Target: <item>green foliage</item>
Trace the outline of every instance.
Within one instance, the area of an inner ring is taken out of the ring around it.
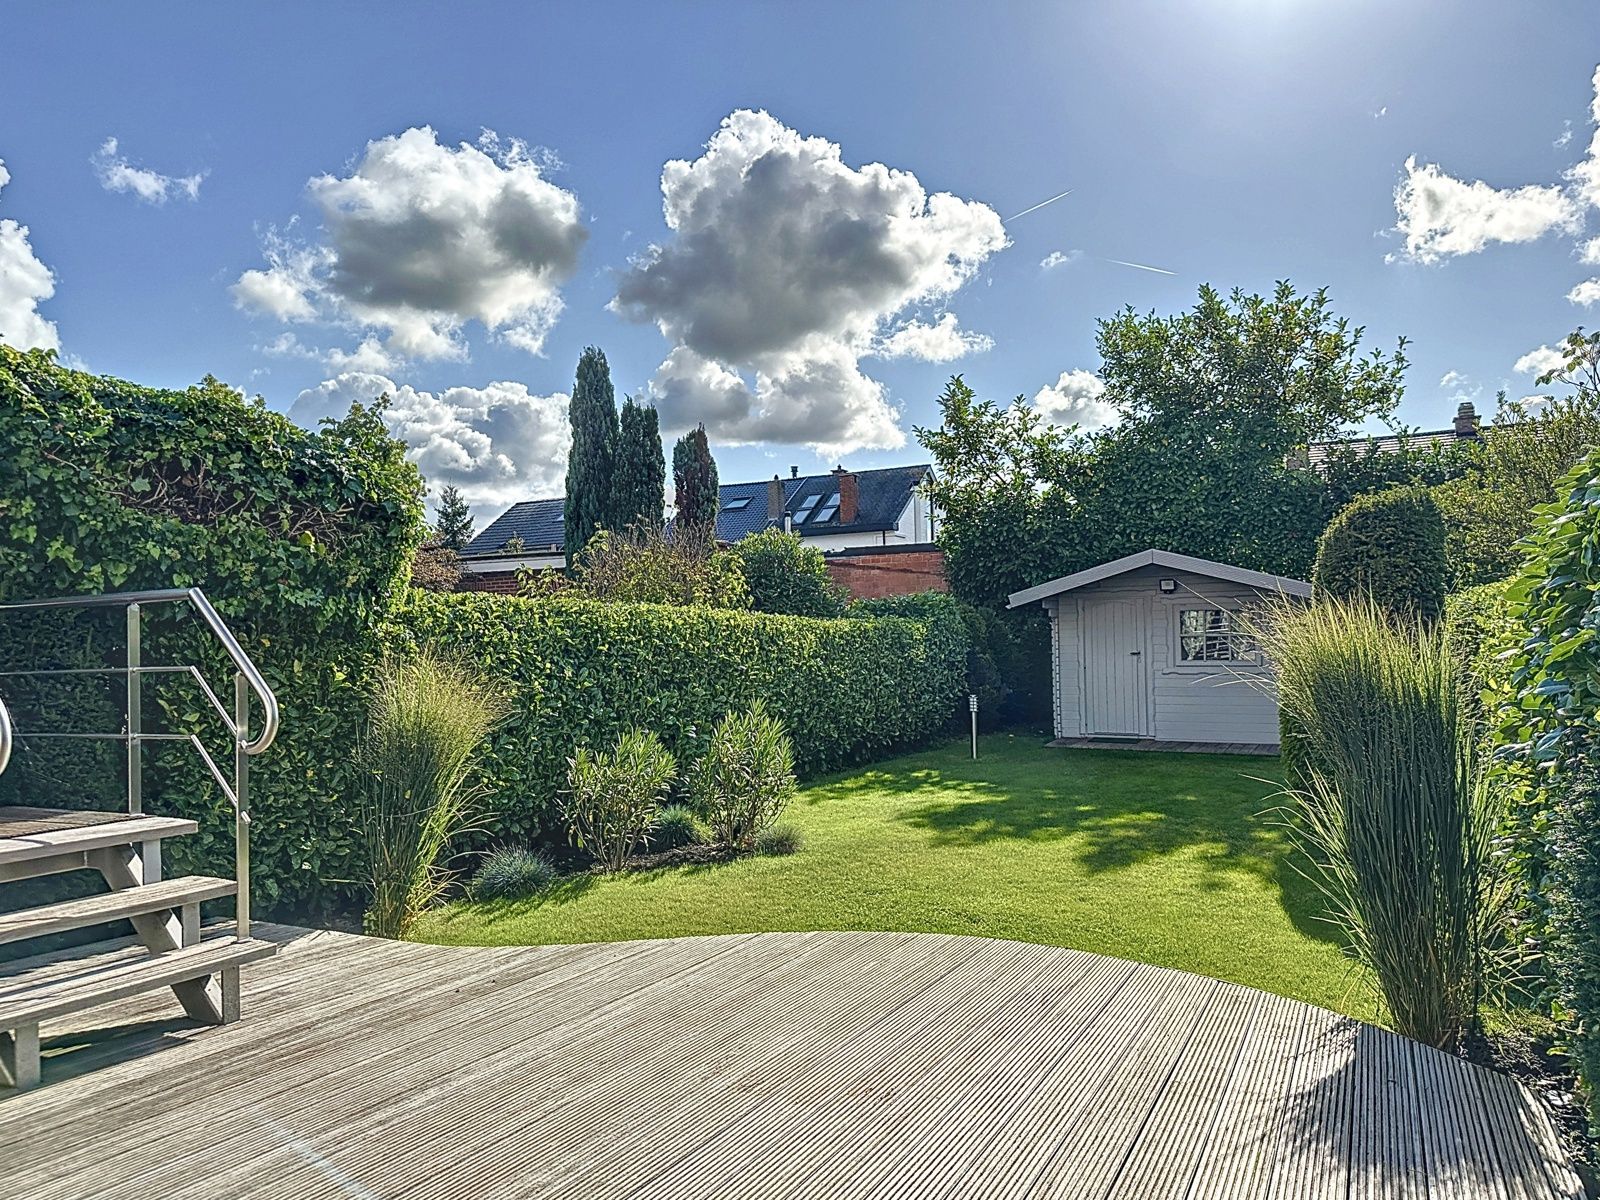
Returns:
[[[366,844],[369,899],[364,927],[370,935],[402,938],[420,913],[441,895],[450,878],[438,863],[448,843],[459,833],[475,793],[465,786],[473,758],[505,708],[499,695],[459,665],[425,651],[412,659],[383,661],[376,674],[368,721],[356,750],[364,781],[355,800]]]
[[[444,547],[457,552],[463,550],[474,537],[474,524],[470,509],[459,490],[453,485],[447,485],[441,490],[434,528],[434,539]]]
[[[694,764],[689,777],[689,792],[698,811],[707,819],[717,840],[741,851],[752,847],[755,836],[773,825],[792,799],[796,790],[793,747],[782,725],[770,715],[759,697],[746,712],[726,714],[715,726],[706,753]]]
[[[1595,1028],[1600,1010],[1600,833],[1600,768],[1592,756],[1571,761],[1546,787],[1544,826],[1550,866],[1545,882],[1548,899],[1546,950],[1557,1001],[1556,1010],[1569,1027],[1568,1046],[1583,1086],[1591,1137],[1600,1136],[1600,1029]]]
[[[784,823],[770,826],[756,835],[753,842],[754,853],[764,856],[787,856],[795,854],[802,848],[804,841],[802,833],[793,825]]]
[[[1448,570],[1445,552],[1445,528],[1437,505],[1426,489],[1414,486],[1358,497],[1338,513],[1321,536],[1311,580],[1318,598],[1357,599],[1366,597],[1391,614],[1434,621],[1442,614]]]
[[[622,528],[627,522],[618,520],[614,482],[620,432],[613,386],[606,357],[598,347],[586,347],[579,359],[574,386],[569,402],[571,438],[565,486],[564,537],[569,566],[598,530]]]
[[[810,776],[931,740],[943,733],[961,703],[967,645],[963,623],[949,600],[923,620],[850,618],[828,621],[704,608],[413,592],[399,617],[395,636],[422,645],[447,646],[508,691],[513,715],[492,734],[481,771],[491,791],[485,823],[503,841],[555,844],[565,835],[553,805],[566,777],[566,761],[579,747],[605,744],[632,726],[655,728],[679,761],[693,761],[706,750],[711,729],[728,712],[746,710],[759,697],[791,734],[798,773]]]
[[[361,775],[349,753],[366,710],[359,685],[378,654],[377,630],[402,583],[422,530],[421,481],[375,408],[360,408],[312,433],[212,379],[178,392],[62,369],[48,353],[0,349],[0,599],[192,586],[203,588],[279,695],[283,730],[273,747],[251,763],[253,880],[257,909],[304,914],[353,895],[364,869],[360,835],[348,807]],[[176,873],[232,874],[232,808],[193,754],[169,746],[147,750],[146,808],[199,821],[200,833],[168,843],[168,868]],[[112,808],[125,791],[120,761],[100,743],[24,743],[0,784],[8,803],[90,803]],[[121,613],[9,616],[0,630],[0,655],[12,669],[121,665]],[[120,728],[122,695],[99,684],[62,686],[15,687],[5,693],[24,729],[110,731]],[[183,606],[146,606],[145,662],[202,664],[218,690],[228,689],[228,669]],[[221,761],[231,750],[204,698],[181,677],[150,678],[145,681],[147,728],[199,736]]]
[[[1473,446],[1465,474],[1440,484],[1432,491],[1445,517],[1453,586],[1462,587],[1507,577],[1520,565],[1523,552],[1519,543],[1531,531],[1534,509],[1555,499],[1559,481],[1587,451],[1600,443],[1600,394],[1589,388],[1564,399],[1549,400],[1532,410],[1523,401],[1507,402],[1503,394],[1496,418]]]
[[[535,896],[545,891],[557,878],[558,872],[548,859],[536,851],[518,847],[505,847],[493,851],[486,856],[472,879],[469,894],[473,901],[516,900]]]
[[[1277,674],[1280,704],[1292,715],[1304,742],[1306,783],[1288,793],[1293,828],[1328,904],[1330,917],[1374,976],[1398,1032],[1448,1050],[1476,1026],[1502,893],[1492,849],[1499,818],[1481,776],[1476,733],[1465,708],[1461,672],[1440,627],[1402,624],[1367,600],[1331,599],[1313,606],[1281,605],[1263,626],[1263,643]]]
[[[1454,592],[1446,598],[1443,625],[1445,636],[1453,656],[1462,669],[1464,685],[1472,699],[1475,718],[1481,725],[1490,715],[1483,709],[1481,693],[1502,688],[1507,668],[1498,651],[1505,642],[1508,628],[1507,592],[1510,580],[1499,580]]]
[[[654,733],[632,728],[619,735],[612,750],[599,752],[581,746],[568,762],[567,790],[561,805],[574,843],[591,854],[609,871],[620,871],[645,839],[677,774],[677,762]]]
[[[703,425],[679,438],[673,450],[675,525],[679,534],[687,543],[709,545],[714,539],[715,525],[720,506],[720,495],[717,470]]]
[[[708,550],[705,544],[682,536],[676,529],[670,534],[660,526],[635,525],[620,533],[600,530],[578,558],[570,593],[607,601],[742,609],[750,607],[750,595],[738,556],[727,550]],[[536,578],[525,580],[529,593],[552,590],[555,582]]]
[[[620,430],[613,484],[614,498],[615,529],[626,529],[636,525],[659,529],[664,519],[664,493],[665,465],[656,409],[650,406],[636,404],[631,397],[626,397],[620,415]]]
[[[649,847],[654,851],[666,851],[692,845],[700,845],[711,841],[711,830],[702,818],[689,806],[680,804],[668,804],[660,809],[648,834]]]
[[[458,588],[462,573],[459,554],[454,550],[436,541],[430,541],[417,549],[412,560],[409,575],[411,586],[439,592],[453,592]]]
[[[799,535],[774,528],[746,535],[733,545],[732,549],[750,593],[750,607],[759,612],[817,617],[837,617],[844,611],[847,592],[833,581],[822,553],[813,546],[805,545]]]

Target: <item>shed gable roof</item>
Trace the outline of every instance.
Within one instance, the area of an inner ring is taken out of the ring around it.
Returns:
[[[1277,592],[1301,598],[1310,598],[1312,586],[1304,581],[1167,551],[1148,549],[1014,593],[1009,598],[1008,608],[1016,608],[1084,587],[1140,568],[1152,566],[1185,571],[1252,587],[1264,591]]]

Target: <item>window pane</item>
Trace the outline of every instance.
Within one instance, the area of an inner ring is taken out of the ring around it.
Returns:
[[[1236,614],[1229,610],[1213,609],[1189,609],[1178,612],[1179,662],[1218,662],[1255,661],[1259,650],[1251,636],[1236,629]]]

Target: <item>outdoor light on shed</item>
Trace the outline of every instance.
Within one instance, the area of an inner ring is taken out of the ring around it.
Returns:
[[[1161,578],[1158,583],[1159,591],[1164,594],[1170,594],[1176,592],[1178,586],[1176,579],[1168,578]]]

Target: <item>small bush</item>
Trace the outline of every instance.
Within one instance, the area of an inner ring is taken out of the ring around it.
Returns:
[[[839,616],[843,612],[847,597],[845,590],[834,582],[821,552],[813,546],[805,545],[798,534],[772,528],[740,538],[731,548],[740,565],[749,590],[751,608],[759,612],[826,618]]]
[[[754,849],[757,854],[768,856],[789,856],[799,851],[803,844],[803,837],[799,830],[792,825],[786,823],[774,825],[758,833],[754,840]]]
[[[665,531],[656,526],[637,524],[622,532],[598,531],[575,560],[573,588],[578,594],[603,601],[739,609],[750,608],[750,594],[737,556],[730,550],[708,549],[705,543],[682,532]]]
[[[620,870],[646,837],[677,771],[675,760],[654,733],[634,729],[622,733],[611,752],[597,752],[581,747],[569,762],[568,791],[562,806],[574,843],[594,856],[609,871]]]
[[[543,892],[557,878],[556,868],[540,853],[524,848],[503,848],[494,851],[485,858],[472,881],[469,894],[472,900],[521,899]]]
[[[689,785],[697,807],[709,821],[717,839],[740,851],[750,849],[756,836],[774,824],[796,792],[792,745],[781,724],[769,714],[759,699],[745,713],[728,713],[715,727],[707,753],[694,766]]]
[[[689,806],[674,804],[661,808],[649,833],[649,844],[654,851],[666,851],[686,846],[703,844],[711,840],[711,831],[703,820]]]
[[[371,897],[366,916],[366,931],[377,936],[400,938],[449,882],[437,861],[451,838],[460,830],[473,792],[464,787],[473,756],[504,711],[502,697],[460,666],[426,652],[411,660],[386,660],[377,673],[368,722],[356,757],[366,771],[359,812],[367,846]]]
[[[1445,551],[1446,531],[1438,505],[1425,488],[1409,487],[1359,497],[1337,513],[1319,540],[1312,580],[1318,598],[1357,600],[1369,598],[1386,612],[1434,621],[1442,612],[1449,569]]]

